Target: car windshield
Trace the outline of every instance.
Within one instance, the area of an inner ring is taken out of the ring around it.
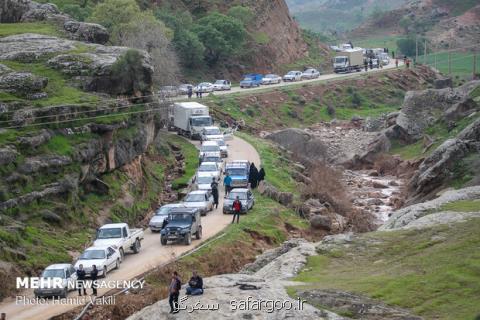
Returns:
[[[218,145],[204,145],[201,147],[201,151],[204,152],[219,152],[220,150]]]
[[[102,228],[101,230],[100,228],[97,234],[97,239],[104,239],[121,238],[121,228]]]
[[[211,156],[207,157],[204,157],[203,160],[205,162],[220,162],[224,160],[220,159],[222,158]]]
[[[202,176],[197,178],[197,183],[200,184],[209,184],[213,181],[212,178],[213,177],[207,176]]]
[[[273,78],[276,77],[272,74],[268,74],[264,77],[267,78]]]
[[[228,172],[230,176],[244,176],[246,174],[246,170],[242,168],[228,168],[226,171]]]
[[[220,146],[225,146],[226,145],[224,140],[217,140],[217,144]]]
[[[212,85],[209,83],[200,83],[199,86],[204,87]]]
[[[242,80],[245,81],[252,81],[253,80],[252,77],[246,77]]]
[[[218,169],[216,165],[214,164],[201,164],[199,168],[198,169],[199,172],[208,172],[217,171]]]
[[[228,199],[233,200],[235,200],[237,196],[238,196],[240,200],[246,200],[247,198],[247,196],[245,192],[237,192],[233,191],[229,193],[228,198]]]
[[[160,89],[163,91],[170,91],[175,90],[177,89],[173,86],[165,86]]]
[[[218,80],[214,83],[217,84],[224,84],[224,81],[222,80]]]
[[[179,88],[183,89],[187,89],[192,86],[188,84],[183,84],[179,86]]]
[[[177,213],[173,214],[170,214],[168,217],[168,221],[171,222],[173,221],[178,222],[183,222],[190,223],[192,220],[192,215],[187,213]]]
[[[221,135],[221,131],[217,128],[213,128],[215,129],[205,129],[205,134],[208,135]]]
[[[296,75],[297,72],[295,71],[291,71],[286,74],[288,75]]]
[[[155,215],[159,216],[161,215],[165,215],[169,213],[172,208],[173,207],[164,207],[166,206],[162,207],[158,210],[156,211]]]
[[[44,278],[63,278],[65,277],[65,273],[63,269],[48,269],[43,271],[42,276]]]
[[[205,201],[205,195],[203,194],[188,194],[185,199],[186,202],[201,202]]]
[[[199,126],[199,127],[212,125],[211,118],[209,117],[194,117],[196,118],[191,118],[191,122],[192,126]]]
[[[105,257],[105,251],[103,250],[87,250],[81,255],[79,259],[81,260],[98,259],[104,259]]]

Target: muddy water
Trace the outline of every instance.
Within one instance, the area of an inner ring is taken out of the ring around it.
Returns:
[[[353,171],[347,170],[344,174],[344,179],[352,196],[354,205],[355,206],[371,213],[375,218],[375,222],[378,226],[387,220],[392,212],[396,209],[395,205],[397,205],[400,200],[401,189],[404,181],[394,176],[376,176],[376,172],[371,170],[365,170]]]

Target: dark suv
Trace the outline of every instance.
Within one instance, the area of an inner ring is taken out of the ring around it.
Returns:
[[[172,208],[168,214],[166,227],[161,230],[161,244],[166,245],[168,241],[175,241],[173,242],[183,241],[187,245],[191,244],[192,236],[195,235],[196,239],[201,239],[202,235],[201,216],[200,208]]]

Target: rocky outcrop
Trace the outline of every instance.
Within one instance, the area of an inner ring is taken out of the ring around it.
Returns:
[[[427,216],[436,212],[440,212],[442,205],[461,200],[473,200],[480,199],[480,186],[476,186],[457,190],[446,191],[438,198],[422,203],[412,205],[394,212],[385,224],[378,229],[386,231],[406,227],[413,223],[417,220],[425,216]]]
[[[22,34],[0,38],[0,60],[12,60],[26,62],[37,61],[42,58],[50,57],[47,64],[67,75],[73,77],[71,80],[84,90],[102,92],[113,94],[129,94],[131,90],[127,80],[116,77],[112,74],[112,67],[115,62],[130,49],[125,47],[107,46],[96,44],[81,44],[88,49],[83,53],[75,54],[67,53],[77,48],[79,42],[56,37],[34,34]],[[151,93],[153,69],[150,56],[145,51],[139,51],[143,60],[137,62],[142,66],[134,78],[141,79],[147,89],[141,94],[146,95]],[[39,85],[47,83],[32,80],[25,75],[21,78],[27,79],[15,86],[20,91],[28,91],[33,85],[33,89],[40,89]]]
[[[5,146],[1,148],[0,149],[0,165],[7,165],[11,163],[15,160],[18,155],[18,153],[15,147],[11,146]]]
[[[436,149],[421,163],[417,171],[410,181],[411,197],[413,202],[429,197],[431,194],[440,189],[454,176],[454,171],[460,161],[470,154],[480,154],[480,119],[478,119],[460,132],[456,138],[447,140]]]
[[[20,96],[27,97],[32,97],[32,94],[39,93],[44,90],[48,83],[48,79],[44,77],[36,76],[29,72],[13,72],[3,73],[5,74],[0,75],[0,91],[4,91],[10,93]]]
[[[290,284],[287,279],[297,274],[305,264],[308,256],[315,254],[315,246],[301,239],[288,241],[281,249],[268,251],[259,257],[258,261],[247,267],[245,271],[249,273],[228,274],[204,278],[205,293],[192,299],[190,298],[181,303],[186,309],[193,308],[196,302],[203,305],[218,305],[219,309],[214,312],[214,319],[270,319],[274,320],[287,319],[334,319],[339,320],[344,318],[326,310],[319,310],[307,304],[300,310],[289,310],[277,308],[266,309],[244,308],[239,307],[242,301],[255,300],[253,301],[268,300],[288,301],[287,304],[297,302],[288,296],[284,286]],[[129,320],[169,319],[169,308],[167,300],[162,300],[127,318]],[[212,319],[213,312],[206,310],[197,310],[193,312],[180,311],[182,319],[193,319],[197,320]]]
[[[60,12],[55,4],[47,3],[39,3],[29,0],[5,0],[0,7],[0,23],[32,22],[33,21],[48,21],[54,23],[64,30],[67,36],[74,40],[103,44],[107,42],[109,38],[109,34],[105,27],[97,24],[81,22],[76,21],[68,15]]]
[[[35,134],[28,134],[30,135],[20,137],[18,140],[21,145],[31,148],[35,148],[47,142],[54,136],[54,132],[52,130],[46,129],[42,129],[38,132],[33,133]]]
[[[23,174],[32,174],[37,172],[41,170],[48,170],[48,172],[58,172],[61,167],[68,165],[72,163],[72,159],[68,156],[48,155],[43,156],[38,156],[26,159],[24,163],[18,168],[18,171]]]
[[[408,142],[416,141],[422,138],[425,129],[429,126],[442,119],[447,121],[460,119],[472,113],[480,107],[470,98],[470,93],[480,85],[480,81],[472,81],[464,85],[456,88],[432,89],[421,91],[411,91],[407,92],[401,111],[396,120],[396,124],[388,131],[389,138],[396,138]]]
[[[262,181],[259,186],[259,193],[270,198],[276,201],[285,206],[289,206],[293,201],[293,194],[289,192],[282,192],[267,182],[266,181]]]

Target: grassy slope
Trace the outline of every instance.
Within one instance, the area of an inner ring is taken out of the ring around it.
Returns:
[[[0,37],[4,37],[13,35],[17,34],[28,33],[34,33],[46,35],[56,36],[60,36],[62,35],[58,28],[52,24],[44,22],[31,22],[27,23],[4,23],[0,24]]]
[[[198,149],[192,144],[185,139],[179,136],[175,135],[167,135],[167,142],[181,147],[181,151],[185,159],[185,173],[180,177],[172,182],[172,188],[176,190],[187,186],[189,181],[195,174],[198,164]]]
[[[452,225],[445,225],[425,230],[415,230],[364,234],[348,248],[311,257],[303,272],[298,275],[295,280],[307,282],[306,288],[338,289],[362,293],[390,304],[410,309],[416,314],[423,316],[427,319],[472,319],[479,313],[478,304],[480,300],[480,278],[478,274],[480,266],[480,253],[477,249],[480,242],[480,218],[469,222]],[[295,289],[290,288],[289,292],[294,295]]]

